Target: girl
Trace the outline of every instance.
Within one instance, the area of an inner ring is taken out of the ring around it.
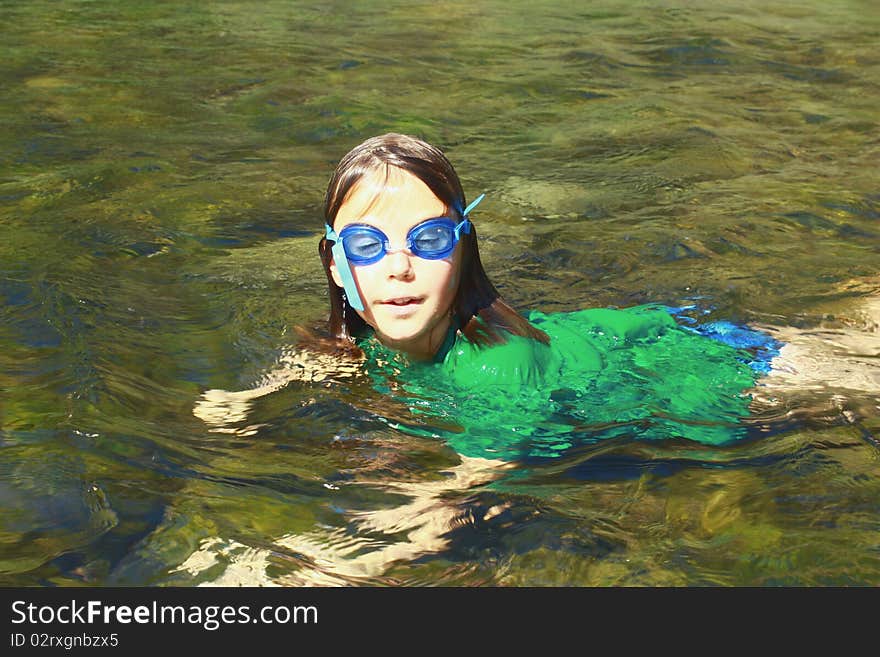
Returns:
[[[297,328],[302,339],[296,351],[283,357],[281,366],[252,390],[237,392],[208,390],[195,411],[218,431],[252,433],[257,427],[229,427],[245,418],[251,400],[295,380],[326,383],[367,376],[383,396],[378,404],[386,421],[410,433],[442,437],[461,455],[510,461],[532,456],[556,456],[571,445],[622,435],[648,439],[683,438],[709,444],[723,444],[743,437],[750,404],[745,392],[765,370],[778,345],[765,334],[725,324],[688,329],[676,323],[667,307],[641,306],[620,310],[599,308],[549,315],[534,310],[523,316],[503,300],[485,272],[479,254],[476,223],[470,217],[484,196],[468,204],[454,167],[439,149],[417,138],[393,133],[367,139],[344,156],[331,177],[324,201],[324,233],[318,249],[327,278],[330,313],[325,331]]]
[[[508,458],[536,455],[552,456],[572,444],[572,433],[587,434],[588,440],[628,433],[647,438],[681,437],[718,445],[743,435],[740,419],[748,415],[748,401],[741,392],[754,384],[758,349],[764,362],[774,346],[755,332],[738,330],[734,346],[724,344],[729,332],[714,341],[677,325],[666,308],[643,306],[624,310],[596,309],[550,315],[534,311],[523,317],[504,301],[487,276],[479,256],[476,224],[469,218],[484,196],[468,205],[455,169],[440,150],[419,139],[395,133],[367,139],[343,157],[330,181],[324,202],[325,234],[318,247],[328,281],[330,305],[328,332],[339,348],[367,360],[365,370],[380,388],[391,390],[415,412],[452,420],[460,428],[447,438],[459,453]],[[751,353],[736,349],[739,345],[753,348]]]

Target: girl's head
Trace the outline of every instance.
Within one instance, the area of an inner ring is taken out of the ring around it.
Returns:
[[[393,133],[367,139],[343,157],[330,180],[324,201],[324,216],[328,234],[318,246],[328,280],[331,304],[330,333],[343,340],[361,334],[370,325],[382,343],[418,358],[432,358],[451,327],[462,328],[467,336],[478,342],[493,342],[504,339],[494,329],[503,328],[516,333],[519,315],[503,303],[480,263],[475,227],[466,220],[465,196],[458,175],[444,154],[438,148],[413,137]],[[345,240],[364,240],[366,258],[341,258],[340,233],[347,228],[346,234],[358,234]],[[383,242],[387,236],[385,257],[369,256],[369,248]],[[475,321],[480,314],[487,315],[484,322]]]

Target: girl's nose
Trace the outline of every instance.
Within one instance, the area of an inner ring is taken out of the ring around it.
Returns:
[[[412,262],[413,255],[407,249],[401,249],[396,251],[387,253],[384,259],[387,263],[388,272],[391,277],[408,279],[413,275]]]

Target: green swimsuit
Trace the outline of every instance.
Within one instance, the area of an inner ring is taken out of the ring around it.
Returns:
[[[651,305],[618,310],[596,309],[550,314],[533,311],[526,318],[551,337],[550,346],[511,334],[505,344],[479,348],[457,332],[451,333],[439,363],[408,363],[405,356],[384,347],[374,336],[359,342],[368,357],[367,369],[377,385],[408,405],[416,421],[401,430],[443,438],[462,455],[511,460],[526,457],[557,456],[571,446],[619,436],[643,439],[681,438],[718,446],[746,435],[741,419],[749,415],[749,390],[759,374],[749,365],[750,353],[679,326],[666,310]]]

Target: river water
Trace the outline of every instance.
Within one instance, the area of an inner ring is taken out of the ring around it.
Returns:
[[[0,335],[0,584],[8,586],[146,586],[220,584],[575,586],[835,586],[880,584],[880,213],[880,93],[880,14],[874,1],[692,3],[572,2],[136,2],[34,0],[27,3],[0,2]],[[406,434],[389,421],[371,389],[322,382],[286,385],[254,402],[224,428],[195,413],[207,390],[239,391],[254,387],[296,341],[295,325],[319,322],[326,313],[326,284],[316,252],[324,188],[339,157],[366,137],[391,131],[415,134],[442,147],[457,168],[469,199],[487,193],[477,215],[484,266],[513,306],[550,312],[651,303],[687,308],[682,318],[759,326],[785,344],[773,375],[755,388],[749,438],[724,446],[617,439],[573,449],[557,458],[493,468],[461,458],[442,441]]]

